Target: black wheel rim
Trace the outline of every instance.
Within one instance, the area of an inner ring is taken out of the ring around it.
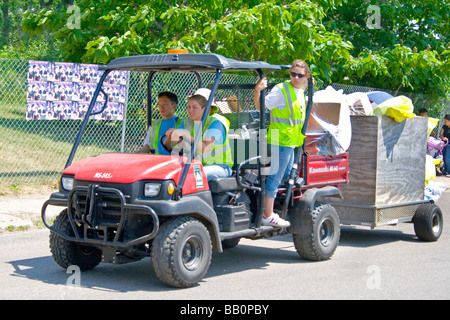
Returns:
[[[329,218],[325,218],[322,222],[320,226],[319,233],[319,239],[322,246],[326,247],[330,245],[333,241],[334,237],[334,225],[333,221]]]

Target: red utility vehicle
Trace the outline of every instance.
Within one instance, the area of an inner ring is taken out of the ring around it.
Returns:
[[[235,160],[234,175],[229,178],[220,178],[208,182],[203,172],[202,164],[189,152],[174,156],[147,154],[109,153],[91,157],[72,163],[76,151],[90,116],[103,111],[94,112],[94,105],[100,92],[105,93],[102,87],[106,77],[113,69],[148,73],[148,126],[152,120],[151,93],[153,75],[159,72],[193,73],[198,81],[197,87],[202,87],[201,73],[215,73],[215,80],[210,86],[212,92],[203,116],[204,124],[214,96],[221,90],[254,90],[254,84],[231,85],[221,83],[222,74],[228,72],[255,72],[261,79],[265,71],[287,70],[288,66],[270,64],[263,62],[244,62],[226,58],[216,54],[179,54],[175,53],[117,58],[103,68],[104,73],[96,89],[61,178],[59,192],[53,193],[42,207],[42,219],[50,231],[50,247],[54,259],[63,269],[75,264],[82,270],[92,269],[101,262],[120,264],[151,257],[156,274],[164,283],[176,287],[189,287],[198,283],[208,270],[213,252],[236,246],[241,238],[259,239],[292,232],[296,251],[304,258],[317,261],[329,259],[335,251],[340,238],[340,221],[335,209],[330,205],[316,200],[323,196],[342,196],[337,186],[348,181],[348,154],[333,156],[309,156],[302,148],[298,148],[290,180],[281,184],[275,206],[281,217],[290,220],[291,226],[287,229],[261,225],[264,204],[265,188],[264,170],[271,158],[266,153],[266,113],[257,111],[241,112],[240,116],[250,120],[246,127],[254,126],[252,136],[245,139],[230,139]],[[46,210],[49,205],[65,207],[51,226],[47,221]],[[310,80],[304,131],[309,117],[314,89]],[[197,138],[190,149],[196,151]],[[264,92],[262,92],[262,107],[264,111]],[[232,118],[235,114],[223,114]]]

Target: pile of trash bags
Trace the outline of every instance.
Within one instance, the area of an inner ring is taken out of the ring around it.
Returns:
[[[363,92],[358,92],[344,95],[343,90],[337,90],[329,86],[323,90],[316,91],[314,95],[314,103],[311,112],[312,123],[308,122],[307,136],[305,147],[308,153],[312,155],[332,155],[346,152],[351,142],[351,126],[350,115],[386,115],[399,122],[416,116],[413,112],[414,108],[412,101],[407,96],[399,96],[395,97],[388,93],[383,91]],[[326,112],[322,112],[325,108]]]
[[[442,183],[434,182],[435,181],[430,181],[427,185],[425,189],[425,200],[431,200],[435,202],[439,202],[438,201],[441,197],[443,192],[446,190],[446,186]]]
[[[318,155],[339,154],[347,151],[351,141],[351,126],[350,115],[357,115],[378,116],[383,115],[391,117],[395,122],[401,122],[407,119],[417,117],[414,113],[414,106],[410,98],[401,95],[396,97],[384,91],[358,92],[344,95],[343,90],[335,90],[331,85],[326,88],[316,92],[314,96],[314,102],[311,114],[313,122],[312,129],[307,129],[307,138],[305,142],[305,150],[312,155]],[[439,124],[439,119],[428,118],[428,137],[425,174],[425,199],[437,201],[445,190],[445,185],[433,181],[436,177],[436,172],[442,164],[442,150],[445,145],[443,141],[432,136],[432,131]],[[328,112],[318,112],[321,108],[325,108]],[[336,105],[336,111],[329,106]],[[313,108],[318,104],[319,108]]]

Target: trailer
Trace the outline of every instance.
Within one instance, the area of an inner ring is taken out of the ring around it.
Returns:
[[[436,241],[440,237],[443,227],[443,218],[441,209],[432,201],[424,198],[425,182],[425,170],[428,121],[423,117],[417,117],[398,122],[386,116],[351,116],[352,132],[351,146],[348,150],[349,156],[349,183],[340,187],[344,199],[327,199],[337,210],[342,224],[365,226],[372,228],[400,223],[413,223],[415,232],[418,238],[425,241]]]

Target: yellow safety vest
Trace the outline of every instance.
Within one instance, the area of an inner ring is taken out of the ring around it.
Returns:
[[[210,116],[215,118],[221,122],[224,126],[226,130],[226,132],[228,132],[230,128],[230,121],[225,117],[217,113],[214,113],[210,115]]]
[[[158,153],[158,142],[160,138],[160,127],[163,119],[156,119],[158,120],[154,120],[151,130],[151,134],[149,140],[149,148],[151,149],[155,149],[157,155]],[[183,120],[177,117],[176,120],[175,124],[175,128],[179,128],[178,127],[182,121]]]
[[[275,108],[270,111],[270,122],[267,139],[269,144],[290,147],[297,147],[303,144],[305,137],[302,133],[302,128],[305,117],[305,101],[304,97],[299,101],[293,87],[290,82],[286,81],[277,85],[281,90],[285,97],[286,101],[286,105],[284,109]],[[275,130],[277,130],[277,135]]]
[[[224,144],[218,146],[215,142],[206,154],[200,152],[201,158],[203,165],[216,164],[225,164],[231,167],[233,166],[233,162],[232,158],[231,149],[228,136],[228,130],[225,130]],[[184,128],[190,132],[191,136],[195,138],[195,132],[194,127],[192,124],[192,120],[188,119],[184,119]],[[202,136],[209,127],[214,121],[219,121],[223,125],[218,119],[214,117],[208,116],[206,120],[206,125],[202,129]]]

